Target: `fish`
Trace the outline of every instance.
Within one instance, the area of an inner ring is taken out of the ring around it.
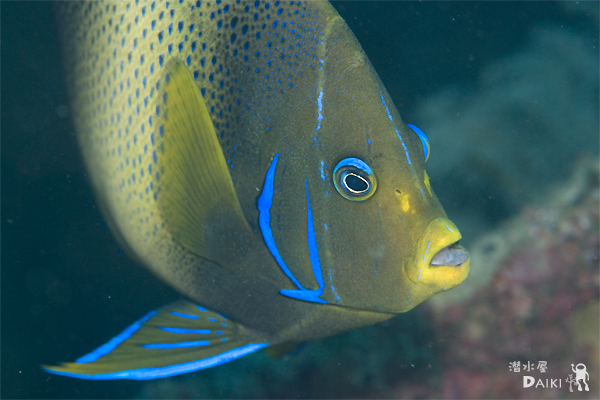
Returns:
[[[414,125],[404,124],[392,100],[350,28],[327,1],[132,0],[120,2],[60,2],[55,15],[60,25],[68,90],[77,137],[100,208],[118,243],[137,261],[181,294],[182,298],[148,313],[103,345],[72,362],[41,368],[56,375],[95,380],[160,378],[220,365],[264,348],[276,348],[336,334],[384,321],[463,281],[469,273],[469,254],[459,243],[462,234],[445,213],[430,184],[425,165],[431,151],[427,135]]]

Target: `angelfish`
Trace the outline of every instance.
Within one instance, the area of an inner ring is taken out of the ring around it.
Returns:
[[[110,341],[73,362],[43,367],[50,373],[85,379],[148,379],[170,376],[221,364],[266,347],[323,337],[386,320],[463,281],[469,272],[469,254],[459,245],[460,231],[447,217],[430,185],[424,166],[430,152],[428,137],[415,125],[405,125],[391,99],[350,29],[330,4],[324,1],[298,1],[138,0],[119,2],[62,2],[56,11],[63,38],[66,74],[78,138],[98,201],[118,241],[133,257],[187,298],[148,313]]]

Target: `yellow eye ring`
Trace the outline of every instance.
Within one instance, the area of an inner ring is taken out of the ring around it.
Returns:
[[[377,185],[376,177],[371,168],[363,161],[357,158],[346,158],[339,162],[334,169],[333,174],[334,184],[338,193],[348,200],[355,201],[364,201],[371,197],[375,192]]]

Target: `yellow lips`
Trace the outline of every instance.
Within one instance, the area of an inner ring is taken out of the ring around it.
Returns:
[[[431,221],[418,241],[415,256],[409,261],[404,264],[405,271],[409,279],[415,283],[426,285],[436,292],[449,289],[461,283],[468,275],[470,268],[470,259],[466,250],[456,243],[462,237],[458,229],[448,218],[437,218]]]

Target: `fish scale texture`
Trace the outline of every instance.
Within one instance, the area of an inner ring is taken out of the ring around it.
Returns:
[[[256,154],[260,143],[259,131],[266,131],[274,122],[277,103],[291,101],[290,95],[295,86],[309,84],[301,70],[318,66],[318,42],[325,26],[325,20],[319,17],[317,2],[179,1],[125,2],[67,2],[59,6],[58,18],[66,21],[63,36],[72,101],[79,138],[92,179],[104,201],[104,206],[119,224],[122,233],[134,249],[156,246],[169,253],[182,251],[172,241],[160,217],[156,204],[157,194],[160,189],[161,170],[157,164],[161,154],[157,135],[162,135],[162,127],[159,123],[163,105],[161,94],[164,77],[163,68],[170,57],[177,57],[188,65],[201,91],[234,181],[241,179],[246,171],[234,168]]]

